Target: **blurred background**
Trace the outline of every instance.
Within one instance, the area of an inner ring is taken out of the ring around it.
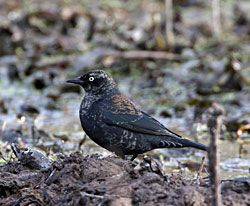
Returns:
[[[188,0],[163,1],[139,0],[130,1],[108,0],[99,1],[95,0],[57,0],[53,1],[41,0],[0,0],[0,164],[4,164],[11,156],[9,143],[13,142],[34,147],[43,151],[51,157],[59,153],[69,153],[80,150],[84,155],[98,153],[110,156],[109,152],[99,147],[86,137],[81,129],[78,113],[79,106],[84,93],[79,87],[65,83],[66,80],[94,69],[103,69],[113,76],[122,92],[141,106],[143,110],[154,116],[170,129],[188,138],[205,144],[209,144],[208,111],[214,101],[225,109],[220,139],[222,178],[249,175],[250,153],[250,1],[246,0],[233,1],[229,0],[220,1]],[[158,149],[149,154],[161,160],[166,171],[183,171],[189,174],[198,169],[204,153],[190,149],[171,150],[167,149]]]

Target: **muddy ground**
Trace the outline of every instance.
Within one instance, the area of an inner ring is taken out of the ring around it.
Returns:
[[[119,205],[209,205],[211,198],[209,184],[203,179],[200,180],[187,178],[180,173],[164,174],[161,169],[159,162],[153,159],[145,158],[142,160],[133,162],[110,156],[104,158],[98,155],[84,156],[80,153],[76,152],[68,156],[63,155],[53,162],[49,168],[39,170],[29,164],[18,161],[11,161],[0,168],[0,205],[12,206],[17,205]],[[239,179],[222,181],[222,196],[224,205],[250,205],[250,178],[243,178]]]
[[[78,111],[84,92],[78,87],[66,84],[67,80],[94,69],[103,69],[113,77],[122,92],[137,103],[144,110],[170,129],[186,138],[208,145],[210,140],[207,112],[214,102],[220,104],[225,110],[221,129],[220,146],[221,155],[220,170],[222,181],[222,197],[225,205],[250,205],[250,103],[250,11],[250,1],[221,1],[222,30],[221,39],[217,39],[213,33],[210,1],[191,0],[173,1],[174,17],[173,21],[175,40],[173,45],[166,42],[166,28],[165,1],[148,1],[142,0],[126,1],[116,0],[108,1],[86,0],[58,1],[0,0],[0,205],[154,205],[209,205],[211,198],[207,173],[203,172],[197,177],[202,157],[206,154],[190,149],[175,150],[165,149],[155,150],[146,154],[152,158],[137,159],[133,162],[122,160],[113,156],[105,150],[95,144],[84,133],[80,124]],[[22,156],[10,148],[12,144],[46,153],[45,157],[34,152],[36,158],[29,156],[29,150]]]

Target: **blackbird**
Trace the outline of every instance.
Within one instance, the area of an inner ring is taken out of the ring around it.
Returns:
[[[82,101],[79,112],[82,128],[91,139],[100,146],[114,153],[123,159],[127,155],[133,155],[132,160],[136,159],[137,155],[158,148],[176,148],[191,147],[206,151],[207,151],[207,147],[199,143],[196,143],[184,138],[168,129],[155,119],[140,109],[130,100],[119,91],[113,79],[101,70],[95,70],[73,79],[66,81],[69,83],[80,85],[85,91],[85,95]]]

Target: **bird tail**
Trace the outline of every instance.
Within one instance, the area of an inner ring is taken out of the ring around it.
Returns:
[[[178,148],[191,147],[205,151],[208,151],[208,147],[200,143],[197,143],[192,141],[178,136],[179,137],[175,136],[175,137],[171,135],[172,136],[164,136],[165,138],[163,139],[161,135],[160,140],[161,141],[157,142],[157,146],[156,144],[155,147],[162,148]],[[156,142],[155,140],[154,142]]]
[[[197,143],[187,139],[181,138],[177,140],[179,141],[178,142],[184,146],[181,147],[191,147],[205,151],[208,151],[208,147],[200,143]]]

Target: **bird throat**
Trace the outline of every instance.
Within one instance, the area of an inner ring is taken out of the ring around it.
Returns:
[[[86,115],[93,103],[99,99],[100,99],[100,95],[95,95],[87,93],[86,93],[81,103],[80,110],[80,116],[82,116]]]

